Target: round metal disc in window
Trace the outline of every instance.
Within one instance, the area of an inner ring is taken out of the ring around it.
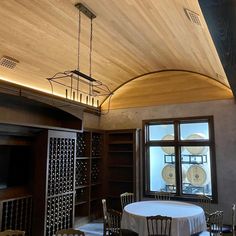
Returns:
[[[207,150],[207,147],[205,146],[186,146],[186,148],[188,151],[190,153],[194,155],[206,154]],[[200,140],[205,139],[205,138],[204,134],[196,133],[194,133],[190,135],[185,139],[188,140]]]
[[[205,185],[207,181],[207,174],[205,170],[202,166],[198,165],[191,165],[187,171],[187,180],[194,186],[200,187]]]
[[[170,146],[163,146],[161,147],[164,152],[169,155],[171,155],[175,153],[175,151],[174,147]],[[164,140],[169,141],[167,140],[173,141],[174,139],[174,135],[172,134],[168,134],[166,135],[161,139]]]
[[[175,177],[175,165],[171,164],[169,164],[165,166],[162,170],[162,176],[163,180],[167,183],[166,184],[170,185],[174,185],[176,184]]]

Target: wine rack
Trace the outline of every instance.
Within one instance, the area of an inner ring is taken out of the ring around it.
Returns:
[[[88,188],[79,188],[77,189],[76,190],[75,205],[82,204],[86,202],[87,202],[89,194],[88,196]]]
[[[76,157],[84,157],[89,155],[88,139],[88,135],[85,133],[79,133],[77,134],[76,151]]]
[[[76,162],[75,179],[75,185],[76,187],[88,185],[89,183],[89,160],[79,159],[77,159]]]
[[[77,133],[77,141],[76,148],[77,152],[76,157],[75,183],[76,192],[75,203],[75,212],[76,222],[80,225],[80,221],[82,221],[82,218],[86,217],[88,221],[92,219],[100,217],[102,210],[100,206],[103,190],[102,183],[101,185],[102,177],[102,173],[101,168],[103,160],[102,156],[103,154],[103,146],[104,132],[100,131],[87,130],[82,133]],[[95,199],[94,194],[97,194]]]
[[[30,236],[31,234],[31,227],[32,207],[32,196],[23,196],[25,197],[21,197],[12,199],[8,199],[0,202],[0,209],[1,217],[0,224],[0,230],[3,231],[7,229],[13,229],[22,230],[26,232],[26,236]]]
[[[50,236],[54,234],[57,230],[62,229],[69,228],[73,226],[73,214],[74,188],[74,168],[75,158],[75,139],[69,138],[54,137],[50,137],[49,146],[48,169],[48,196],[47,203],[46,226],[46,236]]]
[[[56,131],[50,130],[44,132],[37,138],[35,147],[37,151],[37,155],[35,159],[35,179],[38,180],[35,184],[34,194],[33,223],[33,236],[53,236],[59,229],[72,228],[74,223],[74,212],[75,190],[75,171],[76,149],[76,133],[74,132]],[[47,148],[38,149],[39,146]]]
[[[50,138],[50,144],[49,157],[48,180],[48,196],[51,196],[68,192],[72,192],[74,188],[74,171],[75,141],[74,139],[60,138]]]
[[[61,196],[48,198],[47,203],[47,208],[46,229],[46,236],[50,236],[54,234],[57,230],[71,228],[73,225],[73,212],[70,210],[73,209],[73,202],[74,194],[67,194],[63,195],[61,195]]]
[[[102,138],[101,134],[100,134],[94,133],[96,134],[92,134],[92,157],[97,157],[101,156],[102,151],[102,147],[101,142],[102,144]]]
[[[91,183],[94,184],[99,182],[100,178],[100,171],[101,173],[100,167],[100,163],[99,161],[95,159],[96,160],[92,160],[91,169]]]

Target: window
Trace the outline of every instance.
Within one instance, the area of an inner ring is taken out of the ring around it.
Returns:
[[[145,170],[144,177],[145,175],[145,195],[149,196],[154,195],[155,191],[161,191],[172,192],[176,197],[189,198],[193,198],[197,195],[202,194],[209,196],[215,201],[217,200],[215,163],[214,150],[213,117],[200,117],[196,118],[185,118],[158,120],[151,120],[143,121],[144,138]]]

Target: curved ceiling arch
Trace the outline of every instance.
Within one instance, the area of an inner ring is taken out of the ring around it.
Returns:
[[[107,98],[103,103],[101,108],[105,110],[110,104],[110,109],[115,109],[136,107],[140,107],[160,105],[182,103],[198,102],[203,101],[226,99],[232,99],[233,95],[231,90],[228,86],[214,78],[200,73],[186,70],[181,70],[174,69],[170,70],[164,70],[156,71],[137,76],[124,83],[113,91],[113,95],[110,102]]]
[[[132,78],[151,71],[175,68],[194,71],[210,76],[228,85],[228,81],[201,11],[198,1],[180,0],[163,1],[149,0],[127,0],[115,1],[101,0],[97,1],[91,0],[83,0],[83,4],[93,11],[97,16],[94,21],[92,64],[92,77],[106,85],[113,91],[122,85],[122,89],[129,85],[123,85]],[[1,1],[0,16],[1,23],[0,28],[1,39],[0,44],[0,57],[7,56],[15,59],[19,62],[13,70],[0,66],[0,79],[5,80],[52,94],[47,79],[56,73],[73,70],[79,66],[81,72],[88,74],[89,70],[90,28],[90,20],[82,14],[81,25],[80,52],[78,56],[78,10],[74,5],[79,1],[73,0],[50,1],[46,0],[35,1],[27,0],[17,1],[13,0]],[[54,87],[55,94],[65,98],[67,94],[65,87]],[[190,11],[198,20],[198,25],[190,20],[186,10]],[[107,95],[97,95],[96,105],[102,103]],[[81,102],[90,104],[84,95]],[[65,83],[70,86],[72,81],[66,79]],[[152,83],[147,90],[152,90]]]

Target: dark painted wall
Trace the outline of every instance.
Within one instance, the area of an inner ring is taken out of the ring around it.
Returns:
[[[216,47],[218,53],[226,74],[232,90],[236,97],[236,0],[198,0],[203,14],[209,29],[211,35]]]

